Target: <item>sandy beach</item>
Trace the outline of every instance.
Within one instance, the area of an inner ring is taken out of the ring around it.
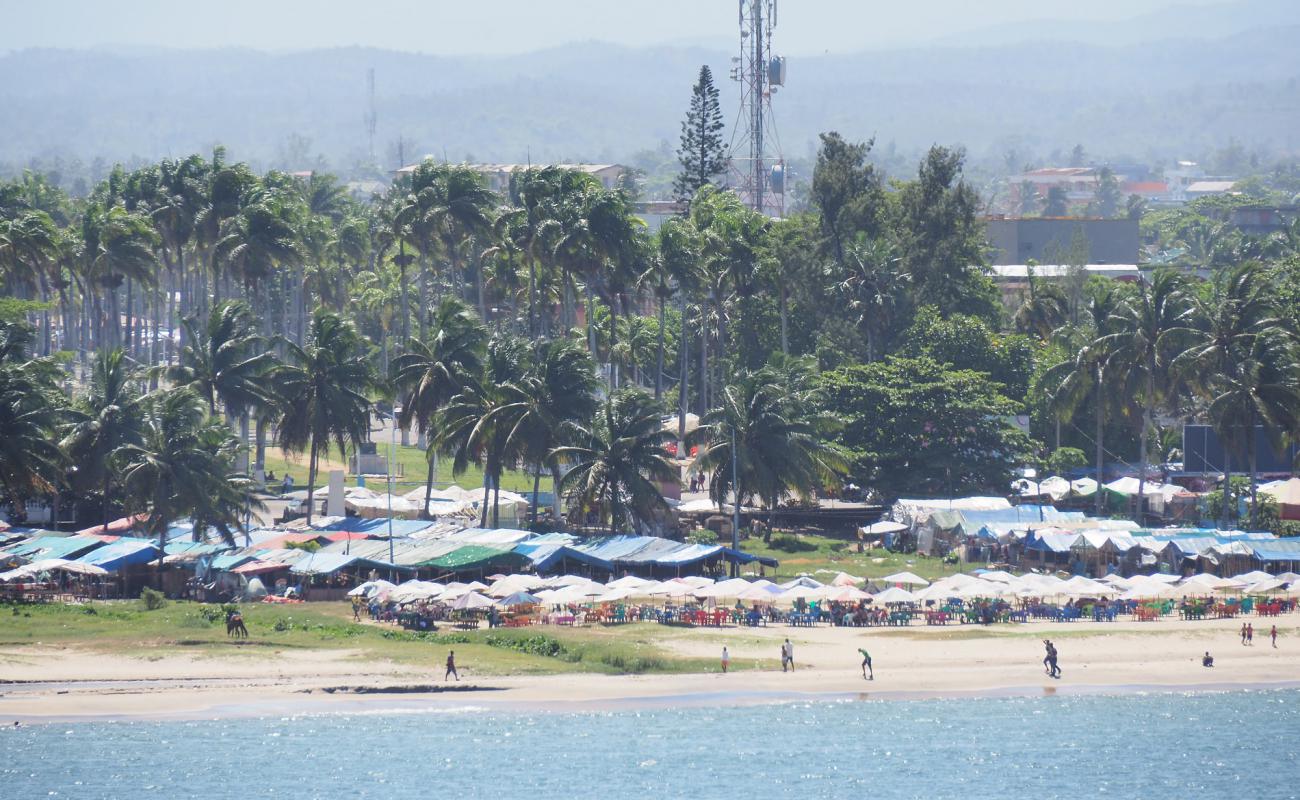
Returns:
[[[245,645],[220,654],[107,655],[78,646],[7,645],[0,647],[0,721],[189,718],[347,711],[412,710],[464,707],[584,710],[639,705],[760,702],[809,697],[880,699],[944,696],[1242,688],[1300,685],[1300,633],[1292,619],[1282,618],[1276,650],[1266,638],[1271,621],[1258,621],[1253,646],[1239,644],[1240,621],[1043,624],[981,628],[965,626],[889,628],[726,628],[718,630],[675,630],[659,644],[670,653],[696,657],[719,655],[726,644],[734,666],[748,669],[687,674],[618,676],[576,673],[538,676],[481,674],[471,662],[460,664],[461,683],[442,681],[446,648],[430,644],[428,670],[383,660],[363,660],[347,650],[282,650]],[[1063,675],[1051,680],[1041,667],[1044,637],[1057,642]],[[787,674],[777,668],[780,643],[788,637],[795,647],[795,670]],[[875,681],[863,680],[858,647],[872,654]],[[1207,649],[1215,656],[1215,668],[1203,668],[1200,657]]]

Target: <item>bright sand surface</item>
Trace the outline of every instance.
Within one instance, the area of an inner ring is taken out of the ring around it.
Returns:
[[[1271,647],[1266,633],[1275,620],[1251,618],[1256,628],[1253,647],[1239,643],[1240,620],[1095,623],[890,628],[770,628],[674,629],[656,643],[673,655],[719,657],[724,644],[730,649],[733,672],[619,676],[579,673],[539,676],[479,674],[472,663],[460,663],[461,691],[442,694],[443,668],[447,646],[430,644],[428,670],[383,660],[363,660],[358,653],[341,650],[286,651],[246,645],[230,655],[108,655],[72,646],[0,645],[0,720],[69,720],[107,718],[181,718],[463,706],[579,710],[650,704],[733,703],[816,696],[870,698],[948,696],[969,694],[1029,694],[1300,685],[1300,633],[1295,616],[1278,618],[1278,648]],[[1060,650],[1061,680],[1052,680],[1042,670],[1043,638],[1052,638]],[[780,643],[787,637],[794,643],[795,671],[786,674],[777,669]],[[862,679],[860,647],[872,653],[875,681]],[[382,688],[378,693],[324,692],[326,686]],[[1215,658],[1215,668],[1202,668],[1201,655],[1208,649]],[[762,658],[762,669],[733,669],[752,665]]]

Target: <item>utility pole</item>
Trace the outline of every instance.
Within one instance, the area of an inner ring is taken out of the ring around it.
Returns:
[[[365,123],[368,134],[369,145],[369,156],[372,164],[376,162],[375,145],[375,138],[377,127],[377,113],[375,97],[375,71],[372,66],[367,73],[368,108],[365,117]]]

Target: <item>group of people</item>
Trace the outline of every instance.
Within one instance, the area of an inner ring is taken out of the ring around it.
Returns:
[[[1240,632],[1241,642],[1242,646],[1249,646],[1253,645],[1253,637],[1254,631],[1252,623],[1247,622],[1242,625]],[[1272,647],[1276,648],[1277,637],[1278,633],[1276,625],[1272,625],[1271,630],[1269,635],[1271,640]]]
[[[1059,679],[1061,675],[1061,671],[1058,662],[1058,652],[1052,640],[1044,639],[1046,654],[1043,663],[1047,673],[1051,678]]]

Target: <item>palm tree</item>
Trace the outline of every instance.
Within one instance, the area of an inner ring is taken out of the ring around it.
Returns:
[[[154,248],[159,237],[146,216],[127,212],[123,206],[106,207],[93,203],[87,209],[82,226],[82,234],[88,278],[108,293],[109,307],[110,337],[105,341],[103,330],[103,311],[98,305],[99,294],[95,292],[96,316],[101,327],[96,339],[102,345],[120,343],[122,321],[119,309],[118,290],[126,280],[146,286],[155,284],[158,261]]]
[[[122,481],[130,508],[146,515],[145,530],[159,539],[158,567],[160,576],[168,530],[172,522],[187,515],[193,517],[197,537],[205,524],[213,525],[225,541],[234,544],[233,532],[251,496],[247,480],[234,472],[234,454],[239,448],[228,429],[206,414],[202,399],[189,387],[157,391],[144,404],[142,434],[138,442],[123,445],[113,456],[123,465]]]
[[[271,402],[270,391],[266,388],[265,379],[278,363],[272,351],[264,349],[264,340],[255,330],[256,321],[248,305],[240,301],[223,301],[214,308],[206,326],[200,326],[196,317],[187,318],[184,323],[189,343],[182,350],[179,364],[168,371],[174,384],[192,387],[207,404],[210,415],[215,415],[219,404],[228,415],[239,418],[239,435],[246,456],[251,410],[268,407]]]
[[[318,308],[312,319],[307,340],[303,345],[287,342],[288,360],[273,373],[277,394],[285,400],[279,430],[280,445],[288,452],[309,452],[307,525],[312,521],[315,484],[320,454],[328,452],[331,440],[345,456],[349,444],[356,447],[368,436],[371,402],[365,393],[376,384],[365,342],[352,324],[340,316]]]
[[[908,278],[899,268],[901,260],[892,244],[887,239],[857,239],[846,248],[842,265],[842,275],[836,287],[847,300],[848,308],[855,314],[857,326],[866,334],[867,360],[872,362],[884,349],[884,337],[894,324],[902,304],[902,292],[907,288]]]
[[[1142,408],[1139,463],[1140,470],[1136,512],[1141,523],[1148,462],[1148,446],[1156,405],[1166,397],[1171,363],[1177,352],[1176,340],[1187,333],[1192,311],[1182,276],[1173,270],[1161,268],[1155,271],[1149,281],[1144,280],[1138,285],[1136,293],[1120,305],[1117,311],[1114,332],[1107,335],[1103,346],[1118,369],[1117,377],[1134,388]]]
[[[458,299],[449,297],[443,300],[435,311],[433,328],[428,335],[412,340],[407,351],[393,360],[390,371],[401,405],[398,423],[403,430],[408,430],[414,422],[419,435],[426,438],[433,430],[437,415],[459,394],[474,383],[482,373],[488,334],[480,320]],[[424,507],[426,516],[436,469],[436,447],[430,442]]]
[[[0,321],[0,490],[14,505],[19,517],[23,515],[26,499],[35,495],[57,493],[65,460],[54,435],[62,419],[62,395],[56,384],[57,368],[50,360],[32,359],[27,355],[34,337],[31,328],[25,324]]]
[[[1250,467],[1251,525],[1256,522],[1256,427],[1261,424],[1275,442],[1286,432],[1294,430],[1300,413],[1300,388],[1294,339],[1281,320],[1277,300],[1277,289],[1262,268],[1249,263],[1217,273],[1205,296],[1194,296],[1194,323],[1188,330],[1188,347],[1174,360],[1175,372],[1186,377],[1196,393],[1208,403],[1207,413],[1225,444],[1225,454],[1233,450],[1246,452]],[[1225,469],[1225,519],[1230,503],[1230,464]]]
[[[58,257],[60,249],[60,234],[52,219],[44,211],[29,211],[11,220],[0,219],[0,276],[4,276],[4,283],[10,286],[11,291],[19,286],[26,288],[34,284],[39,291],[39,298],[43,304],[48,303],[51,280],[59,281],[61,267]],[[41,354],[47,356],[52,353],[51,318],[47,307],[42,309],[42,343]]]
[[[489,505],[496,525],[501,475],[506,465],[519,451],[523,444],[521,438],[512,436],[513,426],[506,410],[521,391],[513,385],[527,371],[527,354],[522,340],[506,335],[498,335],[489,340],[483,372],[467,383],[448,403],[439,416],[440,429],[435,446],[453,456],[453,475],[461,475],[472,462],[482,464],[484,474],[480,525],[486,528]]]
[[[532,524],[536,525],[540,477],[543,466],[550,468],[553,485],[553,516],[557,522],[560,518],[560,464],[551,457],[555,449],[566,442],[572,426],[589,419],[598,406],[596,394],[599,384],[592,357],[570,340],[542,340],[534,346],[526,376],[504,386],[507,402],[498,412],[502,424],[508,426],[512,447],[534,471],[533,497],[531,506]]]
[[[743,373],[722,391],[722,404],[707,414],[691,438],[703,446],[692,470],[710,474],[710,496],[721,507],[730,494],[738,505],[757,494],[771,518],[780,499],[791,492],[805,499],[848,469],[845,460],[826,440],[839,427],[835,418],[810,411],[816,406],[804,376],[798,373],[784,379],[768,367],[755,373]],[[733,530],[733,547],[738,547],[738,531]]]
[[[1074,357],[1067,359],[1046,371],[1043,380],[1044,385],[1055,388],[1050,394],[1049,403],[1059,422],[1068,423],[1091,392],[1095,415],[1094,441],[1096,477],[1098,489],[1095,494],[1096,514],[1101,516],[1104,494],[1100,488],[1104,473],[1104,452],[1103,438],[1106,407],[1112,401],[1107,391],[1107,379],[1110,374],[1110,353],[1107,348],[1119,301],[1117,293],[1112,288],[1102,288],[1092,294],[1087,307],[1089,327],[1082,333],[1085,342],[1076,348]],[[1069,335],[1064,328],[1059,334]]]
[[[91,491],[97,488],[101,495],[101,510],[102,522],[106,529],[109,522],[109,498],[118,472],[117,453],[125,446],[139,443],[141,438],[143,413],[142,397],[137,388],[141,375],[120,349],[97,351],[92,366],[90,392],[73,408],[72,421],[64,434],[62,446],[77,467],[72,480],[74,490]]]
[[[679,480],[678,470],[667,457],[665,448],[672,439],[672,433],[664,430],[659,409],[648,394],[638,389],[626,389],[611,394],[590,424],[573,426],[574,445],[556,448],[551,456],[558,461],[573,464],[561,481],[561,489],[567,493],[572,507],[596,509],[601,519],[608,518],[611,532],[622,530],[630,523],[636,528],[665,512],[668,507],[659,486]]]

